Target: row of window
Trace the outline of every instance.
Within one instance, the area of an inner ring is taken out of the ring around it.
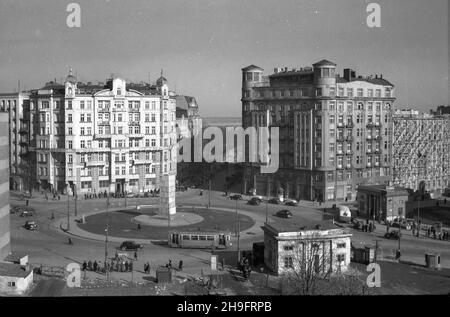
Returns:
[[[159,102],[155,101],[145,101],[144,104],[145,105],[144,110],[159,110],[160,103],[164,109],[167,109],[167,101],[163,101]],[[39,105],[39,109],[50,109],[50,101],[46,100],[40,101],[30,101],[30,109],[34,111],[36,103],[40,104]],[[79,109],[84,110],[92,110],[92,100],[79,100]],[[99,110],[107,109],[111,108],[111,100],[98,100],[97,102]],[[141,101],[129,100],[128,103],[128,108],[131,109],[140,110],[141,106]],[[118,100],[113,102],[116,109],[124,109],[127,101]],[[61,109],[62,102],[59,100],[53,100],[53,109]],[[67,100],[67,109],[73,109],[75,105],[73,104],[77,101]],[[2,99],[1,103],[1,107],[5,107],[6,103]]]
[[[357,97],[364,98],[362,97],[373,98],[392,98],[392,88],[388,87],[384,88],[384,94],[382,97],[382,89],[377,89],[367,88],[369,89],[359,88],[355,89],[349,87],[345,89],[344,87],[338,86],[338,88],[332,86],[327,89],[319,88],[314,89],[314,95],[317,97],[325,96],[334,97],[346,97],[350,98]],[[297,90],[286,90],[274,89],[268,90],[266,89],[256,90],[253,97],[260,98],[296,97],[312,97],[312,88],[302,88]],[[244,98],[250,98],[252,95],[250,90],[244,90]]]

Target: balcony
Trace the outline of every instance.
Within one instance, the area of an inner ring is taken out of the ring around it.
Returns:
[[[353,153],[353,151],[351,150],[347,150],[346,153],[346,155],[352,155]]]
[[[346,125],[347,128],[353,128],[354,126],[353,122],[347,122]]]
[[[375,122],[373,125],[376,127],[380,127],[381,125],[381,123],[379,122]]]
[[[378,167],[379,166],[379,162],[375,162],[374,165],[376,167]]]
[[[336,154],[336,155],[340,156],[344,155],[342,150],[338,150]]]
[[[372,152],[375,154],[380,154],[381,152],[381,150],[380,149],[376,149]]]
[[[375,140],[380,140],[381,139],[381,135],[376,135],[372,138]]]
[[[344,136],[337,136],[336,139],[337,142],[344,142],[345,140]]]
[[[89,167],[98,166],[104,166],[105,164],[105,162],[103,161],[92,160],[90,161],[85,162],[85,166]]]
[[[366,166],[370,168],[371,166],[372,168],[372,164],[371,163],[367,163],[367,165]]]
[[[347,164],[346,167],[347,169],[351,169],[351,164]]]
[[[150,164],[152,163],[148,160],[142,159],[138,159],[136,160],[131,160],[130,164],[135,165],[143,165]]]
[[[343,169],[343,165],[339,165],[339,163],[336,168],[339,169]]]
[[[345,126],[343,122],[337,122],[336,125],[338,128],[344,128]]]
[[[372,150],[371,149],[367,149],[366,152],[368,154],[372,154]]]
[[[370,135],[366,135],[366,139],[368,140],[372,140],[372,136]]]
[[[352,141],[353,140],[353,136],[352,135],[348,135],[346,138],[347,141]]]

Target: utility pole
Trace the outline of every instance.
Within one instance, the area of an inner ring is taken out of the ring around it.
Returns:
[[[75,186],[77,185],[74,185],[74,191],[75,207],[75,217],[77,217],[77,195],[76,188]]]
[[[210,209],[211,205],[211,173],[212,175],[211,170],[211,165],[209,165],[209,181],[208,198],[208,209]]]
[[[108,258],[108,240],[109,222],[109,215],[108,211],[109,205],[109,195],[107,195],[106,206],[106,220],[105,239],[105,261],[106,277],[107,282],[109,278],[109,273],[107,269],[106,270]]]
[[[268,203],[270,195],[270,183],[269,180],[267,183],[268,187],[267,193],[266,208],[266,217],[265,222],[268,223]]]
[[[67,196],[68,198],[67,203],[68,201],[67,210],[67,231],[71,230],[70,229],[69,215],[70,207],[70,197],[68,192],[67,191]]]

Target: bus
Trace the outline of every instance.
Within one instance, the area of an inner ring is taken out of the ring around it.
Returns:
[[[225,249],[231,246],[231,233],[222,231],[169,231],[168,243],[170,247],[189,248],[210,248]]]

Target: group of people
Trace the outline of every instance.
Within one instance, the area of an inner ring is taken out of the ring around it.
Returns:
[[[107,271],[108,272],[131,272],[133,269],[133,261],[112,259],[110,262],[106,262],[106,269],[104,265],[103,267],[101,261],[96,261],[92,262],[90,259],[88,262],[84,261],[82,266],[83,270],[84,271],[103,272]]]
[[[375,223],[372,221],[370,221],[367,219],[365,224],[363,224],[361,229],[362,229],[363,232],[368,232],[372,233],[376,228]]]

